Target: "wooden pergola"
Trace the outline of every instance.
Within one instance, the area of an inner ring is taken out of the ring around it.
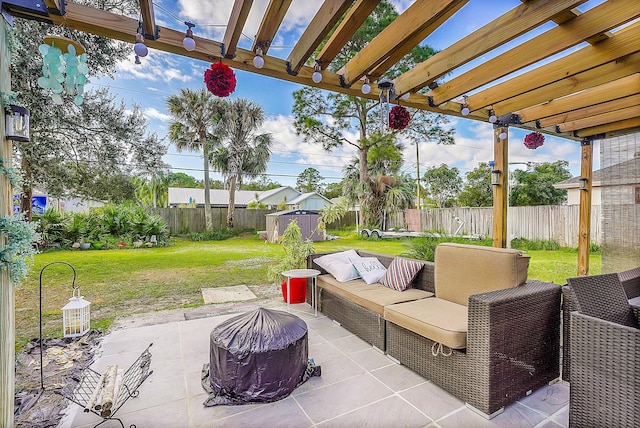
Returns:
[[[592,148],[592,141],[640,131],[640,7],[639,0],[609,0],[582,13],[575,8],[588,0],[521,0],[521,4],[394,79],[393,96],[411,95],[401,104],[423,110],[485,122],[495,114],[494,162],[500,178],[494,193],[494,246],[506,247],[507,215],[508,139],[499,137],[510,126],[536,131],[577,141],[581,148],[581,175],[586,181],[586,191],[581,192],[580,211],[578,274],[587,275],[589,266]],[[238,43],[253,2],[249,0],[235,0],[223,39],[219,41],[196,37],[196,50],[188,51],[183,48],[184,32],[156,25],[152,0],[140,0],[140,15],[147,47],[209,62],[221,61],[234,68],[349,95],[379,99],[379,91],[374,83],[366,96],[361,91],[365,76],[373,83],[414,47],[420,44],[470,0],[417,0],[372,41],[335,73],[327,69],[346,43],[378,4],[379,0],[325,0],[287,57],[281,58],[270,55],[269,47],[293,1],[289,0],[269,0],[251,49],[240,49]],[[135,44],[139,20],[63,0],[6,0],[2,6],[14,16],[43,21]],[[2,334],[12,334],[12,310],[7,314],[7,299],[14,299],[5,270],[2,276]],[[550,29],[535,35],[515,48],[498,55],[492,54],[495,49],[550,22],[556,23]],[[13,387],[2,384],[2,422],[12,421]],[[11,190],[6,178],[2,177],[1,207],[4,215],[11,212]],[[450,80],[449,73],[483,55],[492,58]],[[252,64],[258,48],[262,51],[265,67],[258,69]],[[8,75],[6,43],[2,48],[2,76]],[[13,379],[13,366],[2,365],[2,379]],[[322,82],[314,83],[311,78],[317,64],[322,71]],[[10,143],[5,140],[1,154],[6,160],[11,152]],[[14,352],[3,339],[3,360],[10,361],[7,352]],[[511,74],[530,67],[530,71],[508,78]],[[550,62],[550,57],[563,52],[567,54]],[[462,115],[462,107],[469,107],[469,115]],[[9,83],[4,79],[1,90],[6,91]],[[313,53],[328,38],[318,55]]]

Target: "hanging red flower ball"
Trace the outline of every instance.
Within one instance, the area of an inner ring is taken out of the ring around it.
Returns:
[[[207,69],[204,74],[204,81],[209,91],[219,97],[226,97],[235,91],[236,83],[236,78],[232,69],[228,66],[220,62],[211,64],[210,69]]]
[[[407,109],[399,105],[395,105],[391,110],[389,114],[389,128],[397,130],[402,130],[406,128],[410,120],[410,115]]]
[[[541,133],[537,132],[533,132],[531,133],[526,135],[524,139],[524,145],[529,149],[533,150],[543,145],[545,138]]]

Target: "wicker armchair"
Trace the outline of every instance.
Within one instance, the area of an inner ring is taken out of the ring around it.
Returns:
[[[571,378],[569,423],[573,427],[623,427],[640,426],[640,330],[639,326],[640,308],[630,306],[618,274],[601,275],[572,278],[568,280],[574,294],[578,310],[571,313],[570,338]]]

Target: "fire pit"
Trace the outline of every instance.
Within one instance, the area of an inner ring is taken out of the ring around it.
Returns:
[[[210,406],[225,404],[241,404],[253,402],[269,402],[279,400],[289,395],[296,387],[312,376],[320,376],[320,367],[308,360],[308,335],[306,323],[298,317],[286,312],[260,308],[254,311],[232,318],[222,323],[210,333],[210,364],[203,366],[202,385],[210,395],[203,405]]]

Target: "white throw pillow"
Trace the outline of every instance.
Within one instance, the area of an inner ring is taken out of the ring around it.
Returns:
[[[387,270],[385,266],[375,257],[362,257],[359,259],[353,259],[351,260],[354,267],[358,272],[364,281],[368,284],[372,284],[377,282],[383,277]]]
[[[338,282],[344,282],[359,278],[361,277],[352,264],[351,259],[356,260],[361,258],[354,249],[342,252],[329,254],[315,259],[315,263],[333,276]]]

